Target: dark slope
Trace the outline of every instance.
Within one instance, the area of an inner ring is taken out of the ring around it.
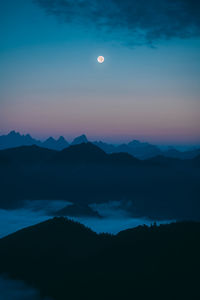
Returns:
[[[111,163],[115,163],[127,165],[138,165],[143,163],[138,159],[131,155],[127,153],[120,152],[118,153],[113,153],[109,155],[109,160]]]
[[[47,295],[57,300],[66,299],[139,299],[143,300],[150,299],[199,299],[200,295],[199,287],[200,247],[200,223],[181,223],[151,227],[141,226],[137,228],[120,232],[117,236],[103,235],[98,235],[81,225],[62,218],[56,218],[37,225],[27,228],[0,240],[0,272],[6,272],[13,277],[25,280],[40,290],[43,295]]]
[[[80,164],[85,163],[99,164],[103,163],[112,164],[124,164],[122,163],[128,164],[139,163],[140,161],[131,155],[127,153],[121,153],[107,154],[102,150],[98,147],[93,144],[89,142],[71,146],[61,151],[59,151],[43,148],[36,145],[26,146],[22,146],[14,148],[4,149],[6,150],[0,150],[0,165],[7,162],[24,164],[33,163],[39,164],[44,162],[49,164],[54,163]]]
[[[3,150],[0,151],[0,164],[4,162],[10,163],[28,164],[30,163],[34,164],[38,164],[47,160],[51,158],[56,152],[57,151],[53,150],[42,148],[36,145],[31,145],[33,146],[22,146],[14,148]]]
[[[59,152],[53,157],[52,158],[52,162],[74,164],[84,164],[82,163],[91,164],[117,164],[115,165],[122,164],[126,165],[128,164],[132,165],[135,164],[137,165],[142,162],[138,159],[127,153],[120,153],[106,154],[105,152],[95,145],[89,142],[87,143],[83,143],[76,145],[71,146]]]
[[[196,156],[193,160],[193,163],[194,165],[199,167],[200,165],[200,155]]]
[[[102,150],[96,146],[91,143],[82,143],[78,145],[73,145],[57,153],[52,159],[53,162],[68,163],[78,164],[81,163],[97,163],[106,162],[108,157],[106,153]]]
[[[196,149],[187,151],[184,151],[182,152],[175,149],[170,149],[168,150],[163,152],[162,155],[166,156],[167,157],[182,159],[184,160],[185,159],[192,159],[199,155],[200,153],[200,149]]]

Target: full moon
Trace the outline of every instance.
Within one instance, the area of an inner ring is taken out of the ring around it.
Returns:
[[[100,63],[103,63],[104,61],[104,57],[102,56],[98,56],[97,60],[99,64]]]

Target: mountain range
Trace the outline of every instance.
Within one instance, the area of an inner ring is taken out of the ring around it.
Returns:
[[[72,145],[60,151],[43,148],[35,145],[31,146],[23,146],[4,150],[0,150],[0,188],[1,192],[0,207],[8,209],[22,207],[25,200],[50,200],[63,199],[76,205],[71,207],[69,213],[82,210],[90,214],[87,205],[94,203],[105,203],[111,201],[119,201],[128,212],[134,216],[167,219],[179,219],[200,220],[200,204],[199,200],[200,188],[199,184],[200,180],[200,156],[188,160],[184,160],[159,156],[146,160],[140,160],[127,153],[114,153],[108,154],[92,143],[83,143],[76,145]]]
[[[115,145],[106,143],[101,141],[93,141],[92,143],[100,148],[107,153],[119,153],[123,152],[128,153],[140,159],[146,159],[154,157],[160,155],[168,157],[184,159],[191,159],[200,154],[200,149],[196,149],[188,151],[183,152],[173,148],[163,151],[157,146],[153,145],[149,143],[145,143],[135,140],[134,140],[126,144]],[[88,141],[87,137],[84,134],[74,139],[71,144],[62,136],[57,139],[50,137],[44,141],[37,140],[31,137],[29,134],[25,135],[21,135],[20,133],[13,131],[12,130],[9,134],[0,136],[0,149],[4,149],[28,145],[36,145],[41,147],[60,151],[72,145],[77,145],[83,143],[87,143]]]

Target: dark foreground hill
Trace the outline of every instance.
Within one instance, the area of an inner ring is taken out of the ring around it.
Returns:
[[[22,206],[24,200],[66,200],[75,204],[79,204],[79,208],[92,203],[104,203],[110,201],[121,201],[126,209],[135,216],[146,216],[151,218],[200,220],[200,174],[199,161],[198,157],[191,160],[182,160],[160,156],[144,161],[135,158],[127,153],[121,153],[107,154],[101,149],[91,143],[83,143],[83,144],[71,146],[61,151],[57,151],[41,148],[37,146],[26,146],[10,149],[0,151],[0,208],[14,208]]]
[[[39,289],[42,295],[49,296],[56,300],[71,299],[75,300],[84,299],[92,300],[113,299],[138,299],[142,300],[163,299],[200,299],[199,285],[200,251],[200,223],[193,223],[189,222],[149,227],[143,226],[121,232],[115,236],[107,235],[98,235],[82,225],[63,218],[55,218],[17,232],[0,240],[0,273],[7,273],[15,279],[21,279]]]

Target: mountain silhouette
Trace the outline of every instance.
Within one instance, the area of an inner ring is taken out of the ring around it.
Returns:
[[[186,222],[156,226],[156,223],[150,227],[144,226],[126,230],[114,235],[97,234],[80,224],[64,218],[54,218],[39,224],[23,229],[0,240],[0,273],[6,273],[12,278],[25,281],[39,290],[42,296],[50,297],[54,300],[71,299],[94,299],[99,300],[129,299],[132,294],[134,299],[149,300],[157,299],[172,300],[198,299],[200,295],[199,289],[200,245],[200,223]]]
[[[142,159],[147,159],[162,154],[162,151],[156,146],[152,145],[148,143],[142,143],[138,141],[135,140],[127,144],[123,144],[115,146],[111,144],[104,143],[100,141],[98,142],[94,142],[94,144],[101,148],[103,150],[108,153],[119,153],[124,152],[134,156],[137,158]]]
[[[25,135],[21,135],[20,133],[13,131],[11,131],[8,135],[4,135],[0,136],[0,149],[5,149],[17,147],[22,146],[27,146],[36,145],[45,148],[56,150],[62,150],[70,145],[69,144],[62,136],[59,139],[55,140],[54,138],[50,137],[46,140],[43,142],[35,139],[30,136],[29,134]]]
[[[85,136],[84,134],[80,136],[75,138],[72,143],[72,145],[76,145],[84,143],[87,143],[88,141],[87,136],[86,138],[86,134]]]
[[[12,148],[15,147],[27,145],[40,145],[41,147],[41,142],[32,138],[29,134],[25,135],[21,135],[20,133],[13,131],[11,131],[8,135],[4,135],[0,136],[0,149]]]
[[[92,163],[99,162],[103,162],[107,160],[107,154],[102,150],[96,146],[91,143],[83,143],[79,144],[73,145],[59,152],[54,156],[53,160],[54,162],[69,163],[83,163],[94,162]]]
[[[133,141],[128,143],[128,147],[130,147],[131,148],[130,153],[131,154],[141,159],[150,158],[155,156],[163,154],[162,153],[162,152],[157,146],[149,144],[150,143],[143,143],[137,140],[133,140]]]
[[[184,151],[182,152],[175,149],[170,149],[168,150],[163,152],[163,155],[167,157],[183,159],[191,159],[195,157],[200,154],[200,149],[196,149],[188,151]]]
[[[110,153],[119,153],[123,152],[128,153],[139,159],[143,160],[158,156],[160,155],[168,157],[183,159],[191,159],[200,154],[200,149],[196,149],[182,152],[175,149],[171,149],[163,151],[158,147],[154,145],[147,143],[143,143],[137,140],[133,140],[127,144],[115,145],[109,144],[101,141],[97,141],[91,142],[100,148],[105,152],[109,154]],[[25,135],[21,135],[15,131],[11,131],[8,135],[4,135],[0,136],[0,149],[4,149],[16,147],[26,145],[36,145],[50,149],[57,150],[62,150],[66,148],[70,145],[62,136],[57,140],[51,137],[43,142],[32,138],[29,134]],[[75,138],[71,144],[72,145],[76,145],[89,142],[85,134]]]
[[[65,139],[63,139],[65,138],[61,136],[58,140],[55,140],[55,139],[51,137],[46,140],[42,143],[42,147],[48,148],[49,149],[58,150],[62,150],[70,145],[69,144]]]
[[[30,146],[22,146],[14,148],[10,148],[5,150],[0,150],[0,161],[1,163],[5,162],[21,164],[29,163],[36,164],[43,162],[49,159],[54,155],[55,155],[56,151],[50,149],[42,148],[38,146],[34,145]]]

